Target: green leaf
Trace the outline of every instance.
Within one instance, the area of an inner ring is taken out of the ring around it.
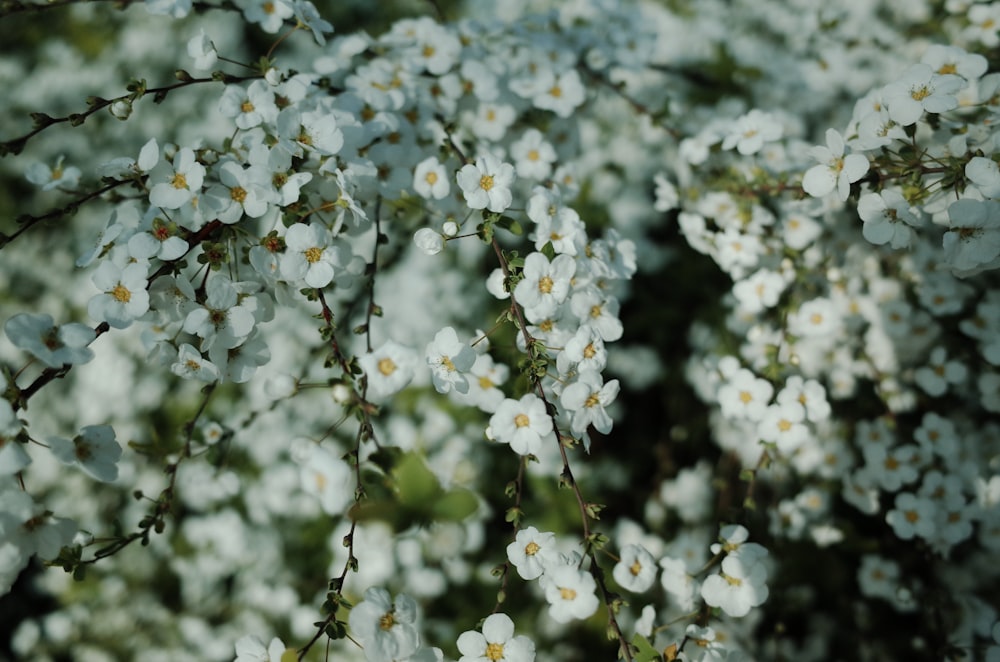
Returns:
[[[396,483],[398,499],[400,504],[411,509],[422,510],[430,503],[436,501],[442,490],[436,477],[430,470],[420,456],[414,453],[407,453],[398,462],[392,473]]]
[[[503,215],[497,221],[497,226],[507,230],[513,234],[519,236],[523,235],[523,229],[519,222],[509,216]]]
[[[635,634],[630,643],[636,647],[637,651],[633,658],[633,662],[649,662],[662,660],[660,654],[655,650],[646,637],[639,634]]]
[[[393,469],[400,460],[403,455],[403,451],[399,447],[384,446],[367,456],[369,460],[381,469],[387,474],[391,473]]]
[[[479,505],[477,499],[471,491],[460,488],[456,488],[448,492],[434,502],[431,512],[435,520],[460,521],[477,511]]]

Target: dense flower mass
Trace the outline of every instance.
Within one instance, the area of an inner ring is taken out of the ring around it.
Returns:
[[[279,0],[28,3],[0,6],[4,43],[0,194],[0,613],[0,659],[443,662],[596,659],[652,660],[999,659],[1000,431],[1000,154],[995,129],[1000,113],[1000,3],[960,0],[852,3],[770,0],[382,3],[369,24],[359,4]]]

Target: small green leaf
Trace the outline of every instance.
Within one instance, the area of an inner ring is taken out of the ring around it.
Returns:
[[[518,221],[508,216],[504,215],[497,220],[497,226],[509,231],[513,234],[519,236],[523,235],[523,229]]]
[[[639,634],[635,634],[630,643],[636,648],[636,652],[633,656],[633,662],[650,662],[662,660],[661,656],[653,647],[647,638]]]
[[[478,509],[479,505],[477,500],[473,493],[465,489],[457,488],[446,493],[433,504],[432,513],[435,520],[460,521],[472,514]]]
[[[421,510],[437,499],[442,490],[436,477],[426,465],[422,458],[417,453],[407,453],[398,462],[392,472],[396,484],[398,499],[401,504],[411,509]]]

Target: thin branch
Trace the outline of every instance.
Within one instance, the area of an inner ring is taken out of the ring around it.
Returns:
[[[11,242],[30,228],[38,224],[46,221],[74,215],[78,212],[80,206],[124,184],[131,183],[130,180],[120,180],[108,184],[95,191],[86,194],[73,200],[62,207],[53,210],[41,215],[35,216],[26,214],[18,217],[16,221],[20,226],[15,232],[9,235],[0,234],[0,251]]]
[[[130,93],[111,99],[106,99],[94,96],[87,99],[89,109],[60,117],[52,117],[44,113],[31,113],[36,128],[22,136],[0,143],[0,157],[20,153],[29,140],[46,129],[57,124],[68,123],[74,126],[82,125],[88,117],[101,110],[120,102],[131,104],[145,96],[153,95],[156,103],[161,102],[171,91],[199,83],[221,82],[227,84],[262,78],[261,74],[246,76],[234,76],[221,71],[214,72],[210,77],[194,78],[185,72],[179,70],[178,75],[180,82],[156,88],[146,88],[144,80],[132,81],[128,87]]]

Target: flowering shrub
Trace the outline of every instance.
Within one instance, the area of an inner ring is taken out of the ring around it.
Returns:
[[[994,127],[1000,115],[1000,4],[958,0],[870,3],[673,1],[385,5],[384,27],[363,32],[352,3],[319,9],[307,0],[45,4],[8,0],[0,8],[13,48],[0,67],[4,116],[0,240],[3,332],[0,413],[0,655],[36,660],[501,660],[1000,659],[1000,424],[1000,169]]]

